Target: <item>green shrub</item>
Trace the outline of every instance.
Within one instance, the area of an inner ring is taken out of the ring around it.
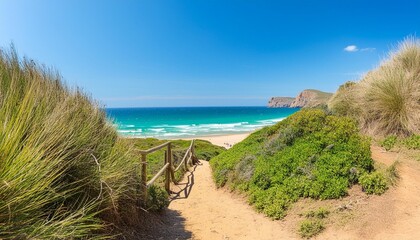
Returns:
[[[311,210],[305,213],[304,216],[307,218],[314,218],[323,219],[327,217],[330,213],[331,212],[327,209],[323,207],[318,208],[320,209],[315,210]]]
[[[300,236],[303,238],[310,238],[317,235],[325,229],[324,223],[321,220],[317,219],[306,219],[300,223],[299,232]]]
[[[369,194],[373,194],[380,195],[384,193],[388,188],[387,180],[386,179],[384,175],[380,172],[373,172],[371,173],[366,173],[362,175],[359,179],[359,182],[365,192]]]
[[[148,210],[155,211],[160,211],[168,207],[169,203],[169,196],[167,192],[161,187],[153,185],[148,188],[148,198],[146,202],[146,206]]]
[[[299,111],[276,125],[264,128],[252,134],[246,139],[225,152],[212,159],[210,163],[213,169],[213,176],[218,187],[227,185],[231,188],[243,191],[249,195],[249,201],[259,211],[275,219],[283,218],[286,214],[289,207],[300,198],[309,197],[317,199],[325,199],[338,198],[346,195],[349,187],[357,182],[361,173],[373,171],[373,162],[370,156],[370,140],[359,134],[356,122],[346,117],[331,116],[319,109],[305,109]]]
[[[406,138],[402,140],[402,145],[408,148],[409,149],[420,150],[420,135],[411,135],[411,136]]]
[[[385,148],[386,151],[388,151],[392,149],[395,145],[397,141],[397,137],[395,136],[390,136],[386,137],[381,143],[381,146]]]
[[[256,159],[256,157],[252,155],[247,155],[236,165],[235,172],[235,177],[238,181],[242,182],[243,181],[249,181],[252,177],[255,170],[254,163],[254,162]]]

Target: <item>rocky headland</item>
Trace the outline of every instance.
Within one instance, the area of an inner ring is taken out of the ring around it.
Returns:
[[[328,101],[331,97],[333,93],[324,92],[317,90],[311,89],[307,89],[299,93],[295,98],[289,97],[271,97],[268,103],[268,107],[278,108],[280,107],[284,107],[297,108],[295,107],[306,108],[316,107],[326,105]]]

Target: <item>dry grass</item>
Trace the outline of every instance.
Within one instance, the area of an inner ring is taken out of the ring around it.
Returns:
[[[382,136],[393,135],[406,136],[420,133],[420,40],[413,38],[408,38],[398,45],[398,49],[390,54],[388,59],[381,64],[378,68],[370,72],[358,83],[354,87],[339,89],[333,98],[330,102],[329,107],[335,112],[339,112],[339,114],[353,116],[357,118],[363,131],[374,136]]]
[[[357,84],[354,82],[350,81],[340,86],[336,93],[332,96],[328,102],[328,108],[332,110],[334,114],[336,114],[342,116],[346,116],[355,118],[358,114],[359,110],[356,104],[355,105],[356,99],[355,97],[357,88],[356,89]]]

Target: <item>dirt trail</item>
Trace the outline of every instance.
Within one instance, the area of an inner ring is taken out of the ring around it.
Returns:
[[[400,179],[395,189],[391,189],[390,206],[383,206],[383,212],[393,208],[393,219],[387,224],[386,228],[379,232],[375,237],[377,239],[420,239],[420,166],[418,162],[408,159],[403,155],[393,152],[385,152],[378,147],[373,147],[372,150],[374,160],[389,165],[393,163],[397,159],[400,163],[398,169]]]
[[[191,234],[189,238],[202,240],[211,239],[268,239],[299,239],[296,228],[299,217],[292,211],[283,221],[273,221],[258,213],[247,204],[243,198],[222,189],[217,189],[212,179],[209,162],[201,161],[200,165],[196,166],[194,171],[189,172],[181,183],[173,187],[173,191],[178,193],[170,204],[168,209],[182,216],[184,229]],[[329,205],[336,206],[351,202],[355,203],[347,213],[349,217],[344,224],[338,223],[342,220],[343,213],[336,213],[331,219],[325,231],[315,239],[420,239],[420,163],[395,152],[385,152],[379,147],[372,147],[372,156],[374,160],[389,166],[396,160],[400,162],[398,169],[400,179],[397,186],[393,187],[381,196],[368,196],[357,186],[350,191],[350,196],[337,200],[330,200]],[[316,204],[324,203],[320,201],[310,200]],[[307,205],[304,201],[303,205]]]
[[[243,199],[224,190],[217,189],[212,179],[209,163],[205,161],[201,161],[194,171],[189,174],[180,185],[173,187],[173,191],[180,192],[178,198],[170,203],[169,209],[179,212],[185,219],[184,228],[193,233],[193,239],[207,240],[230,239],[252,240],[259,239],[263,240],[282,239],[296,239],[296,235],[287,231],[280,221],[273,221],[265,217],[261,214],[256,213],[254,209],[245,203]],[[183,191],[187,183],[192,184],[192,192],[190,187]],[[185,199],[180,199],[185,197],[186,193],[189,197]]]

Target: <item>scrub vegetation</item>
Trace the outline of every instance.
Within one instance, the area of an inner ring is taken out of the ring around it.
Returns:
[[[226,185],[233,189],[246,193],[250,202],[258,210],[275,219],[281,219],[286,215],[289,207],[300,198],[329,199],[339,198],[346,195],[349,188],[353,185],[359,183],[361,176],[371,176],[375,171],[370,150],[370,140],[359,133],[359,129],[356,122],[350,118],[331,115],[320,109],[303,109],[273,126],[264,128],[252,134],[246,139],[210,161],[217,186],[221,187]],[[382,181],[369,181],[370,185],[382,184]]]
[[[317,235],[325,229],[325,218],[327,218],[330,213],[331,212],[327,209],[322,207],[316,210],[311,210],[301,215],[305,216],[305,220],[301,221],[299,227],[298,231],[301,237],[304,238],[310,238],[316,235]]]

